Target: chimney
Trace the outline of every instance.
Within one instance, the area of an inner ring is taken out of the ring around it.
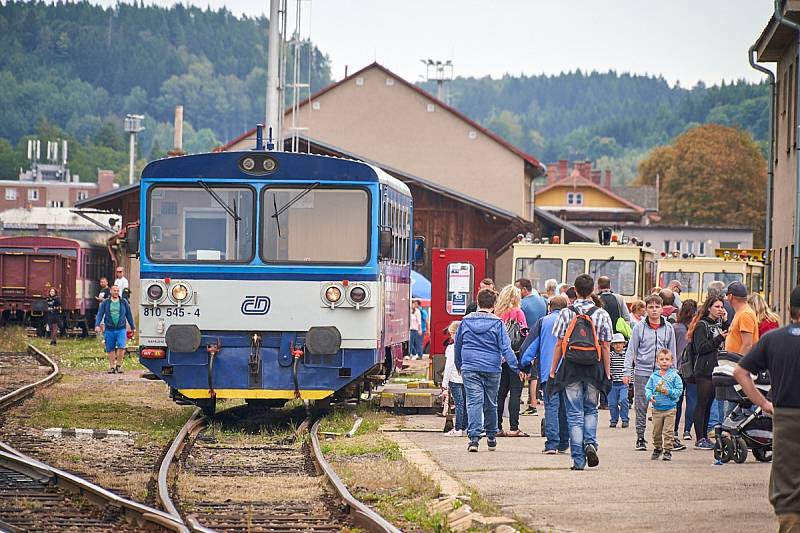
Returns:
[[[561,178],[558,174],[559,169],[558,164],[554,163],[549,163],[547,166],[547,184],[550,184]]]
[[[610,169],[606,169],[605,172],[605,188],[610,190],[611,189],[612,177],[612,170]]]
[[[584,162],[577,162],[575,166],[578,166],[579,172],[582,177],[588,180],[592,179],[591,178],[591,162],[582,161]]]
[[[591,169],[591,181],[599,186],[601,182],[601,170],[597,169]]]
[[[173,149],[168,152],[168,156],[173,156],[186,155],[182,148],[183,126],[183,105],[177,105],[175,109],[173,145],[174,145]]]
[[[97,194],[102,194],[109,191],[113,190],[115,176],[113,171],[109,170],[98,170],[98,179],[97,181],[98,185]]]
[[[558,170],[557,179],[563,179],[567,177],[569,172],[568,173],[569,165],[568,160],[563,159],[558,161]]]

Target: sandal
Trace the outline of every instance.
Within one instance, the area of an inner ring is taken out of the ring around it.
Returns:
[[[122,374],[123,372],[121,365],[117,365],[115,368],[116,373]]]
[[[510,435],[506,432],[502,430],[500,430],[496,435],[496,437],[506,437]]]
[[[529,437],[530,435],[520,430],[516,430],[514,431],[510,431],[505,434],[505,436],[510,437]]]
[[[116,373],[116,368],[112,367],[107,371],[108,374],[112,374]]]

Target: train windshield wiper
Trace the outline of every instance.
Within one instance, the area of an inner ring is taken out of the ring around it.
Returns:
[[[592,276],[596,276],[600,269],[609,263],[613,261],[614,261],[615,257],[611,256],[608,260],[604,260],[592,270]]]
[[[228,206],[225,202],[214,190],[201,180],[196,181],[231,217],[234,221],[234,236],[235,240],[238,240],[238,222],[243,219],[238,214],[236,202],[234,198],[232,209],[229,205]]]
[[[302,192],[292,199],[279,209],[277,209],[276,199],[276,195],[273,193],[273,208],[274,212],[270,217],[275,219],[276,221],[278,236],[281,237],[281,234],[279,220],[279,216],[306,195],[321,184],[320,182],[314,182],[304,189],[303,188]]]

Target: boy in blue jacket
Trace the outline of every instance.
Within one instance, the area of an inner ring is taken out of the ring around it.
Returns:
[[[498,295],[492,289],[482,289],[477,296],[478,311],[468,314],[462,321],[457,331],[454,346],[456,367],[462,375],[466,395],[469,443],[468,452],[477,452],[481,433],[485,431],[489,450],[493,451],[496,447],[497,421],[497,399],[503,360],[515,373],[520,373],[517,359],[511,347],[508,334],[502,321],[492,312]]]
[[[662,349],[655,355],[658,368],[649,378],[645,387],[646,398],[652,405],[653,437],[654,448],[651,459],[656,460],[661,456],[663,443],[663,461],[670,461],[672,457],[671,452],[674,441],[673,435],[677,401],[681,396],[683,389],[682,379],[672,364],[673,354],[669,349]]]

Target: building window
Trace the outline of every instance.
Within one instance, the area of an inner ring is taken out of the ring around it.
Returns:
[[[665,253],[669,253],[670,251],[670,240],[665,240],[664,243],[664,251]]]
[[[675,250],[679,252],[681,251],[682,243],[679,239],[675,244]]]
[[[694,252],[694,241],[689,240],[688,242],[687,240],[687,248],[686,252],[689,254],[695,253]]]
[[[705,255],[705,241],[699,241],[699,244],[698,255],[703,256]]]
[[[17,192],[16,188],[6,188],[5,191],[5,200],[10,201],[15,201],[17,198]]]
[[[741,243],[740,242],[732,241],[721,241],[720,244],[720,248],[733,249],[739,249],[741,245]]]
[[[28,192],[28,200],[31,201],[35,201],[39,200],[39,190],[37,189],[29,189]]]
[[[583,194],[580,192],[567,192],[567,204],[571,206],[573,205],[578,206],[583,205]]]
[[[49,202],[49,207],[63,207],[64,205],[64,201],[52,200]]]
[[[88,198],[88,191],[84,191],[82,190],[77,192],[77,200],[79,201]]]

